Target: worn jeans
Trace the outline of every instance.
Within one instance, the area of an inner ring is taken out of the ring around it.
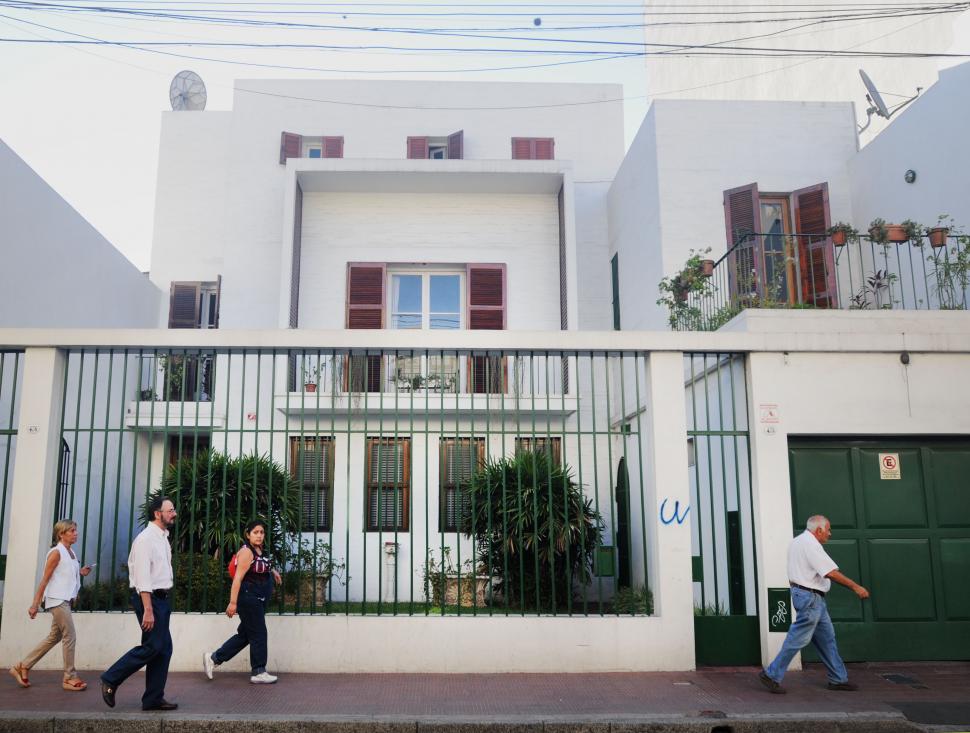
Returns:
[[[250,649],[250,659],[252,674],[257,675],[266,671],[268,652],[268,637],[265,619],[265,615],[274,585],[273,577],[269,577],[264,583],[256,583],[244,581],[240,585],[237,607],[240,623],[236,633],[211,655],[215,664],[220,664],[233,658],[248,645]]]
[[[848,681],[847,671],[837,649],[834,627],[828,612],[824,597],[812,592],[793,587],[791,591],[792,600],[795,611],[795,620],[790,628],[780,651],[774,660],[765,670],[766,675],[777,683],[781,682],[793,657],[810,642],[814,645],[827,670],[829,683],[844,683]]]
[[[76,635],[69,602],[64,602],[48,610],[52,618],[50,634],[36,646],[23,660],[23,667],[29,670],[49,651],[59,642],[62,643],[64,674],[64,680],[76,678],[75,659]]]

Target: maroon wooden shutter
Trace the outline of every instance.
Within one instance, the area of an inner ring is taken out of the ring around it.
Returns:
[[[512,159],[519,159],[550,160],[554,159],[554,138],[520,138],[512,137]]]
[[[327,158],[343,158],[343,150],[344,138],[341,136],[324,136],[322,139],[322,157]]]
[[[347,309],[346,328],[351,329],[380,329],[384,327],[385,264],[381,263],[348,263],[347,290]]]
[[[170,297],[169,328],[199,328],[200,314],[201,282],[171,282]]]
[[[824,182],[795,191],[791,194],[794,207],[795,234],[817,236],[797,236],[801,290],[801,302],[809,303],[821,308],[838,308],[833,245],[830,238],[826,233],[830,225],[828,184]]]
[[[302,149],[302,138],[300,135],[286,132],[281,132],[280,156],[279,160],[280,164],[284,164],[288,158],[297,158],[301,157]]]
[[[463,159],[463,130],[460,130],[448,136],[447,141],[447,155],[448,159]]]
[[[757,182],[725,191],[723,195],[727,238],[729,286],[732,300],[748,300],[763,293],[762,271],[763,272],[762,238],[754,235],[760,232],[760,201]]]
[[[538,138],[534,140],[534,159],[541,160],[550,160],[554,159],[554,138]]]
[[[514,137],[511,139],[512,153],[512,159],[533,159],[534,148],[531,138],[518,138]]]
[[[407,137],[407,157],[410,159],[427,159],[429,156],[429,145],[427,137]]]
[[[467,269],[467,296],[468,328],[472,330],[502,330],[506,328],[506,268],[504,264],[468,264]],[[506,368],[505,361],[501,356],[475,355],[469,359],[469,391],[475,393],[500,393],[504,391],[506,380]]]

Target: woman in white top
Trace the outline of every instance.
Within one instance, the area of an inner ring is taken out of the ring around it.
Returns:
[[[64,668],[63,689],[70,691],[82,691],[88,686],[77,676],[74,661],[76,637],[70,606],[80,590],[80,577],[90,574],[91,566],[81,567],[72,549],[78,538],[77,523],[71,520],[60,520],[54,526],[52,549],[48,553],[43,575],[28,613],[31,619],[35,619],[43,598],[45,610],[52,614],[51,632],[23,660],[10,669],[10,673],[21,687],[29,687],[28,671],[58,642],[62,642]]]

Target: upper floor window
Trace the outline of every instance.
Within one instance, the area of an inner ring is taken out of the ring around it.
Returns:
[[[305,136],[298,134],[286,132],[281,132],[279,163],[284,165],[288,158],[343,158],[344,137],[340,136]]]
[[[462,327],[463,279],[463,273],[428,269],[395,271],[389,270],[390,286],[388,321],[392,329],[458,329]]]
[[[554,138],[535,138],[511,137],[512,159],[554,160]]]
[[[407,158],[412,159],[463,159],[463,131],[460,130],[450,135],[440,137],[420,136],[411,136],[407,138]]]
[[[213,282],[172,282],[170,288],[170,304],[168,328],[218,328],[221,285],[221,275]]]

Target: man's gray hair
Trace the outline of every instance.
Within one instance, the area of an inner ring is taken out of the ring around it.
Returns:
[[[810,532],[814,533],[818,529],[823,527],[830,522],[824,515],[814,515],[809,517],[806,524],[806,529]]]

